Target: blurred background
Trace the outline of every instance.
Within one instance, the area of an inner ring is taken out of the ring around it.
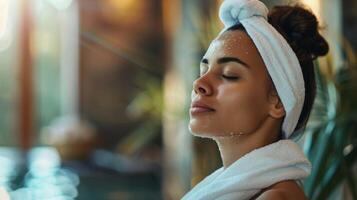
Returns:
[[[222,28],[217,12],[222,0],[0,0],[0,186],[9,191],[11,198],[24,200],[61,199],[97,200],[156,199],[178,200],[193,186],[222,164],[214,142],[206,139],[193,138],[188,131],[188,110],[193,79],[198,76],[199,62],[210,42]],[[304,183],[305,194],[311,199],[357,199],[357,147],[357,104],[357,63],[355,50],[357,46],[357,0],[302,0],[298,1],[264,0],[269,7],[279,4],[302,3],[310,7],[319,18],[324,36],[328,39],[331,49],[328,56],[316,62],[318,86],[318,94],[312,115],[303,137],[297,140],[313,164],[312,174]]]

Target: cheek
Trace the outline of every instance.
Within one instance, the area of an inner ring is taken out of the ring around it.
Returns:
[[[242,131],[250,131],[256,128],[262,119],[266,116],[267,110],[267,100],[264,95],[264,91],[260,89],[247,87],[248,88],[242,88],[229,91],[225,91],[228,93],[223,93],[220,96],[222,104],[220,105],[222,106],[220,114],[223,116],[219,117],[224,121],[227,127],[231,127],[233,129],[238,128]]]

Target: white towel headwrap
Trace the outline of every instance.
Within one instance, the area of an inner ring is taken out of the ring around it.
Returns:
[[[261,191],[261,190],[281,181],[288,180],[292,180],[301,181],[309,175],[311,171],[311,164],[308,160],[299,146],[291,140],[280,140],[278,142],[253,150],[242,157],[225,169],[221,167],[198,184],[188,193],[181,199],[184,200],[248,200]]]
[[[285,109],[286,114],[283,122],[282,129],[285,138],[288,138],[294,131],[299,119],[305,99],[305,89],[303,76],[297,56],[282,35],[271,25],[267,21],[268,10],[264,3],[263,3],[258,0],[225,0],[220,8],[219,15],[226,28],[221,33],[236,24],[242,24],[248,34],[253,41],[259,52],[266,66],[268,72],[273,82],[279,96]]]

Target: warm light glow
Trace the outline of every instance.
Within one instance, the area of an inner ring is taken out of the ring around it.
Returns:
[[[123,25],[133,26],[133,24],[137,24],[140,17],[144,16],[146,12],[145,9],[148,3],[148,1],[130,0],[101,0],[102,2],[101,10],[101,14],[104,18],[112,23],[117,23]]]
[[[321,0],[302,0],[302,1],[305,5],[309,6],[318,18],[320,18],[321,15],[320,10],[321,7],[319,6],[321,6],[320,3]]]
[[[108,0],[108,3],[115,8],[115,10],[125,11],[126,10],[132,10],[133,6],[135,6],[135,3],[137,3],[137,0]]]

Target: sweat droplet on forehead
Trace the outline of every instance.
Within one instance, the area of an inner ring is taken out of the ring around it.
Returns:
[[[224,41],[223,47],[228,49],[237,48],[239,47],[239,43],[237,43],[237,39],[232,39],[230,40],[229,40],[225,42]]]
[[[223,53],[222,50],[230,52],[233,51],[238,48],[243,48],[245,47],[241,45],[245,44],[240,41],[242,41],[242,37],[222,37],[224,38],[220,38],[213,40],[211,44],[206,53],[206,54],[211,55],[214,53]]]
[[[262,61],[258,52],[254,44],[254,43],[246,33],[241,31],[229,31],[223,33],[213,40],[206,52],[203,58],[207,59],[208,63],[212,63],[217,61],[217,59],[225,57],[233,57],[238,58],[243,61],[249,65],[261,65]]]

